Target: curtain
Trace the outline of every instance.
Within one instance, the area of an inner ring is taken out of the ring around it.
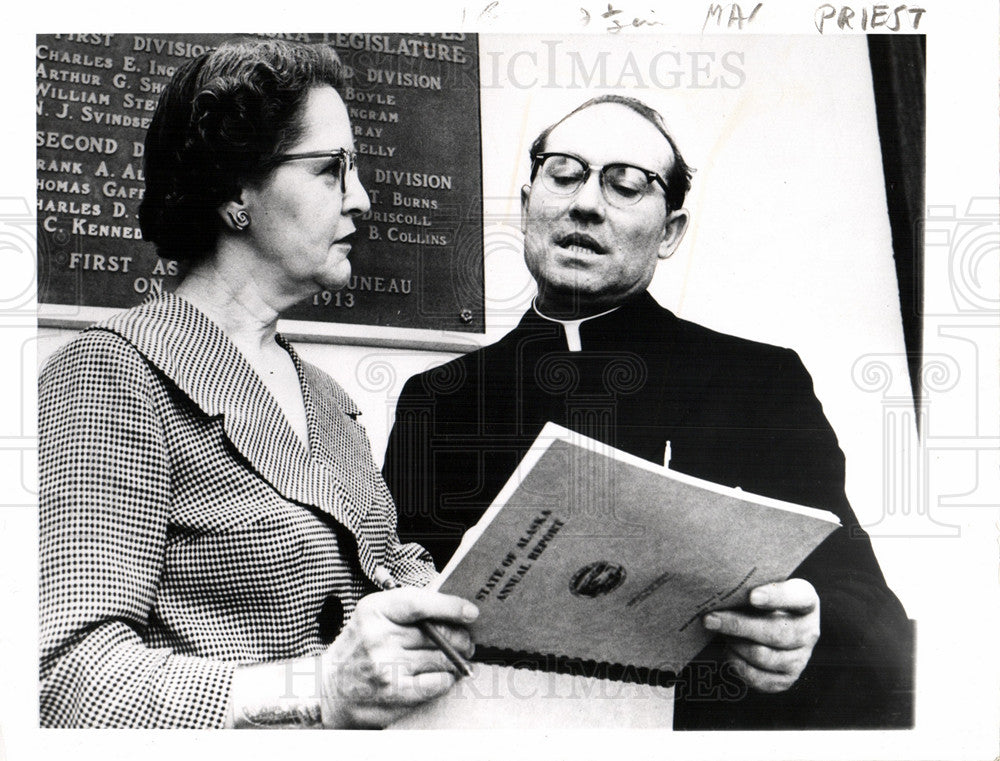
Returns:
[[[922,35],[869,35],[867,39],[872,76],[887,202],[909,374],[919,432],[921,421],[919,417],[921,395],[920,376],[922,353],[923,273],[923,241],[922,236],[925,202],[925,81],[926,37]]]

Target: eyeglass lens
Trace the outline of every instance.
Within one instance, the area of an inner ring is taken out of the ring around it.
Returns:
[[[346,193],[347,174],[357,166],[357,153],[342,148],[332,151],[322,151],[284,154],[277,157],[277,164],[304,159],[329,158],[336,161],[337,170],[340,182],[342,193]]]
[[[627,206],[636,203],[648,190],[650,182],[643,170],[626,164],[610,164],[601,168],[600,183],[605,199],[610,203],[617,206]],[[541,169],[541,176],[545,185],[551,192],[561,195],[572,195],[587,181],[592,168],[580,159],[568,155],[554,154],[544,157]]]
[[[356,153],[341,149],[336,155],[338,162],[338,169],[341,188],[342,193],[346,193],[347,177],[349,173],[356,165]]]

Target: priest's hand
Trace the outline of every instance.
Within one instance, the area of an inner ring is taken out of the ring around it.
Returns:
[[[798,679],[808,663],[820,634],[819,599],[814,587],[804,579],[791,579],[784,582],[763,585],[752,590],[750,596],[750,609],[713,611],[702,618],[705,628],[724,636],[727,642],[727,660],[750,687],[762,692],[773,693],[788,690]]]

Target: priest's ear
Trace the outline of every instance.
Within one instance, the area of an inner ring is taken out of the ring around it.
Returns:
[[[522,234],[526,233],[528,206],[530,198],[531,184],[524,184],[521,189],[521,230]]]
[[[690,218],[689,212],[682,208],[668,213],[664,225],[664,234],[658,249],[658,259],[667,259],[676,251],[687,229]]]

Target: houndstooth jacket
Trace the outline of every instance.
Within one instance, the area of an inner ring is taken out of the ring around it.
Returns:
[[[384,564],[400,583],[423,585],[432,574],[429,558],[420,546],[399,544],[394,504],[374,464],[356,405],[329,376],[301,360],[281,337],[298,371],[308,423],[309,449],[307,453],[272,397],[237,348],[213,322],[178,296],[165,295],[85,331],[53,356],[42,373],[39,385],[41,717],[42,726],[214,727],[223,725],[235,665],[317,654],[335,636],[362,596],[374,589],[374,568]]]

